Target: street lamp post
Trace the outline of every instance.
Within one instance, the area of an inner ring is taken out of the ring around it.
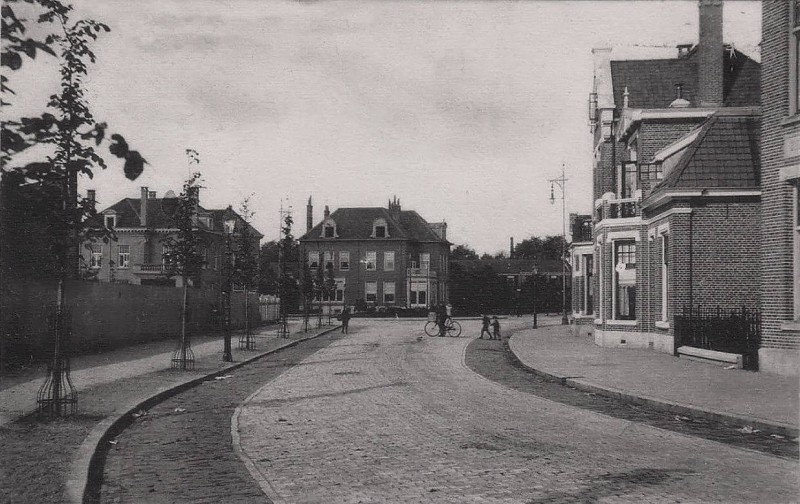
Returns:
[[[235,219],[228,219],[224,221],[225,234],[226,238],[225,244],[226,246],[225,252],[226,258],[225,303],[225,325],[224,344],[223,361],[228,362],[233,362],[231,346],[231,313],[232,279],[233,268],[232,261],[231,239],[235,225]]]
[[[562,325],[568,325],[566,297],[566,266],[565,261],[566,249],[566,207],[565,200],[566,182],[564,165],[562,163],[562,171],[560,177],[549,180],[551,187],[550,200],[551,204],[555,204],[554,186],[556,185],[561,189],[562,209],[562,237],[561,250],[562,280]]]

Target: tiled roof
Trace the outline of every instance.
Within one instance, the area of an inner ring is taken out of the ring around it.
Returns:
[[[103,210],[100,214],[112,211],[116,214],[116,228],[152,228],[167,229],[176,227],[174,216],[178,206],[179,198],[151,198],[147,200],[147,221],[146,226],[142,226],[140,222],[141,198],[126,198]],[[230,209],[221,209],[207,210],[202,207],[198,207],[198,214],[211,216],[211,227],[207,226],[200,220],[197,225],[200,229],[219,232],[224,232],[223,222],[230,211],[243,224],[241,217],[234,211]],[[254,234],[254,237],[263,238],[263,235],[250,225],[251,230]],[[99,215],[98,225],[102,225],[101,217]]]
[[[698,127],[700,132],[692,142],[664,163],[671,166],[664,179],[654,189],[651,194],[674,188],[757,188],[760,184],[760,153],[758,145],[759,133],[759,118],[752,116],[730,116],[715,114]]]
[[[501,275],[517,275],[521,273],[529,273],[537,269],[539,274],[562,274],[562,264],[559,260],[545,259],[538,260],[528,259],[465,259],[451,261],[451,265],[456,265],[464,271],[474,271],[490,267],[494,273]],[[565,270],[569,271],[568,264]]]
[[[376,219],[383,218],[387,224],[388,239],[400,239],[424,241],[442,241],[431,229],[429,224],[415,211],[400,211],[396,218],[388,209],[380,207],[364,207],[362,208],[340,208],[329,215],[336,222],[337,239],[370,239],[373,231],[373,224]],[[321,239],[323,220],[299,239],[304,241]]]
[[[693,107],[699,106],[697,94],[698,90],[697,51],[695,47],[686,57],[668,59],[611,61],[612,81],[615,105],[622,107],[624,88],[629,88],[629,108],[667,108],[676,98],[676,84],[682,84],[682,98],[688,100]],[[723,97],[724,105],[732,107],[760,105],[760,64],[737,50],[724,49]]]

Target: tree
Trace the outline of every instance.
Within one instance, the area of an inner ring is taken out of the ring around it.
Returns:
[[[251,196],[247,196],[241,203],[239,213],[243,221],[243,225],[238,237],[235,266],[235,280],[244,287],[245,295],[245,328],[243,336],[240,340],[240,348],[251,350],[255,348],[255,341],[251,336],[249,316],[249,291],[258,282],[258,270],[259,264],[257,254],[254,250],[252,233],[250,223],[255,213],[251,208],[250,201]]]
[[[520,259],[541,259],[560,260],[562,252],[562,243],[565,241],[561,235],[556,235],[552,236],[547,236],[543,238],[533,236],[529,239],[523,240],[515,246],[514,253],[514,257]]]
[[[478,255],[475,250],[464,244],[456,246],[450,253],[450,260],[462,260],[479,259]]]
[[[290,291],[294,290],[294,280],[287,273],[287,263],[295,245],[292,230],[293,220],[291,212],[286,212],[282,217],[280,252],[279,258],[280,268],[279,288],[280,306],[280,327],[279,332],[281,337],[288,337],[288,299]]]
[[[182,370],[192,369],[194,365],[194,358],[190,344],[190,337],[187,326],[188,312],[188,285],[190,280],[197,278],[204,263],[202,252],[202,239],[196,227],[196,212],[199,201],[200,173],[195,171],[190,178],[185,181],[182,191],[178,198],[178,203],[175,216],[175,224],[178,230],[176,236],[171,236],[163,240],[166,274],[171,277],[178,276],[182,280],[183,297],[181,313],[181,324],[180,345],[173,355],[172,364]],[[200,163],[195,150],[186,149],[190,165]]]
[[[93,235],[88,225],[95,213],[93,202],[78,197],[78,175],[91,176],[97,167],[106,168],[105,160],[94,150],[106,139],[107,124],[96,122],[85,97],[83,80],[88,74],[88,63],[96,61],[91,46],[101,32],[111,31],[107,25],[86,19],[71,22],[70,17],[72,7],[55,0],[25,0],[38,14],[37,23],[51,25],[56,31],[46,36],[44,40],[26,38],[27,19],[17,16],[12,4],[20,3],[15,0],[4,0],[0,14],[2,18],[2,50],[0,64],[14,72],[23,65],[23,54],[33,60],[39,51],[57,57],[60,71],[60,87],[58,92],[50,96],[46,111],[39,117],[27,117],[4,120],[1,127],[2,151],[0,174],[4,177],[0,199],[6,208],[6,193],[25,189],[31,203],[45,211],[48,224],[52,232],[49,236],[58,282],[58,294],[53,318],[54,340],[53,361],[37,401],[40,411],[51,416],[60,416],[77,409],[77,395],[69,380],[69,316],[65,313],[66,293],[66,279],[79,277],[79,243]],[[139,176],[146,162],[138,152],[130,150],[122,135],[112,134],[108,152],[125,160],[124,169],[126,177],[133,180]],[[17,155],[33,146],[47,145],[49,154],[42,160],[19,166],[14,165]],[[9,85],[9,79],[5,73],[0,79],[1,105],[7,106],[15,92]],[[7,225],[5,218],[0,218],[0,232],[4,237]],[[5,175],[12,175],[11,180],[15,185],[7,185]],[[10,266],[1,264],[4,271]]]

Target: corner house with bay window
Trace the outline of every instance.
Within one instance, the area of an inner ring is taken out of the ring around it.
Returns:
[[[340,208],[331,213],[326,205],[322,221],[313,226],[313,209],[310,198],[307,208],[307,232],[299,241],[311,275],[317,277],[320,267],[327,279],[331,271],[336,285],[335,291],[330,297],[314,300],[324,308],[329,307],[337,314],[345,306],[354,306],[362,302],[372,307],[415,308],[429,308],[448,300],[449,244],[446,238],[446,223],[429,223],[413,210],[402,210],[398,199],[389,202],[388,207]]]
[[[645,60],[615,60],[611,49],[595,49],[595,88],[590,96],[590,114],[595,152],[593,229],[591,241],[579,249],[584,271],[591,253],[593,287],[590,306],[584,301],[584,318],[593,317],[595,343],[604,346],[647,348],[668,353],[719,357],[724,360],[739,353],[739,363],[757,367],[757,347],[744,348],[743,338],[719,331],[708,335],[686,330],[688,321],[751,316],[759,307],[759,234],[761,186],[760,135],[760,65],[745,54],[722,43],[722,1],[703,0],[699,2],[700,20],[699,44],[678,46],[672,58]]]

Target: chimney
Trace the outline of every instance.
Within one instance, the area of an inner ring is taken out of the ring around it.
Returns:
[[[510,239],[510,249],[509,257],[511,260],[514,256],[514,239],[512,236]]]
[[[711,107],[722,106],[723,99],[723,0],[699,0],[699,37],[698,60],[698,83],[699,105],[705,107]]]
[[[328,218],[330,214],[330,211],[328,205],[326,205],[324,209],[324,218]]]
[[[685,58],[688,56],[693,44],[678,44],[677,46],[678,54],[678,58]]]
[[[399,219],[401,210],[400,200],[395,196],[389,201],[388,208],[391,216],[396,219]]]
[[[147,211],[149,192],[146,186],[141,187],[140,208],[140,224],[143,228],[147,226]]]
[[[156,197],[156,192],[154,191],[149,191],[148,194],[148,199],[155,199]]]
[[[310,195],[308,200],[307,207],[307,228],[306,232],[308,232],[312,229],[313,225],[313,212],[312,199]]]

